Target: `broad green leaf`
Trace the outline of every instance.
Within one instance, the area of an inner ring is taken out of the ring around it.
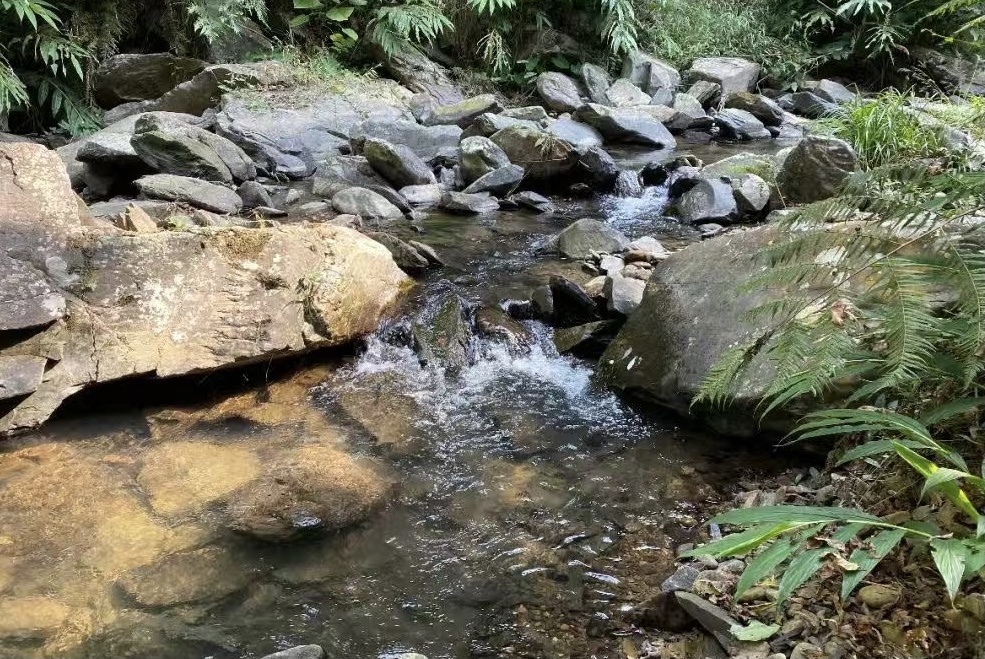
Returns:
[[[985,543],[981,540],[965,541],[967,549],[965,571],[964,576],[966,580],[985,568]]]
[[[834,552],[828,548],[819,548],[805,551],[793,558],[784,573],[778,588],[777,603],[778,608],[795,591],[817,573],[823,565],[825,557]]]
[[[292,18],[290,21],[290,27],[295,28],[301,27],[305,25],[309,22],[310,18],[310,14],[302,14]]]
[[[344,27],[340,30],[344,35],[353,41],[358,41],[359,37],[358,33],[353,29],[348,27]]]
[[[865,529],[869,525],[854,523],[840,527],[832,536],[832,539],[839,543],[844,544],[849,542]]]
[[[732,636],[741,641],[750,642],[757,642],[766,640],[776,634],[781,629],[780,625],[773,624],[768,625],[756,620],[752,620],[747,626],[736,625],[731,626],[729,630]]]
[[[774,572],[776,568],[792,556],[800,543],[788,538],[778,540],[749,561],[736,586],[735,598],[739,597],[750,588]]]
[[[690,557],[707,554],[718,557],[738,556],[746,554],[767,541],[790,530],[799,525],[784,523],[759,525],[741,532],[729,535],[719,540],[698,547],[682,555]]]
[[[747,525],[773,523],[810,524],[838,522],[849,523],[870,523],[883,524],[879,518],[860,510],[848,508],[819,507],[784,505],[779,506],[759,507],[731,510],[716,516],[712,521],[721,524]]]
[[[953,539],[935,539],[930,542],[932,557],[945,584],[949,597],[953,601],[957,594],[964,576],[967,557],[967,548],[961,540]]]
[[[875,455],[894,453],[893,440],[875,440],[860,445],[851,449],[841,456],[837,463],[839,466],[843,464]],[[911,440],[902,440],[898,442],[912,449],[916,449],[922,446],[919,442],[915,442]]]
[[[985,482],[980,478],[966,472],[961,471],[948,468],[937,468],[926,480],[921,493],[921,497],[926,495],[929,491],[946,483],[962,480],[966,480],[970,484],[981,490]]]
[[[937,486],[947,496],[950,501],[973,520],[978,521],[981,516],[966,494],[953,482],[944,482]],[[899,456],[909,464],[927,480],[940,469],[937,465],[897,442],[894,446]]]
[[[305,10],[310,10],[321,9],[323,6],[321,0],[294,0],[294,9]]]
[[[879,532],[870,539],[872,550],[858,548],[849,556],[849,561],[858,565],[859,569],[844,574],[841,592],[841,597],[843,601],[847,599],[864,578],[874,569],[883,558],[896,547],[906,534],[905,529],[888,529]]]
[[[348,20],[354,11],[355,8],[351,6],[347,6],[343,7],[338,7],[330,9],[323,14],[329,20],[338,22],[342,22]]]

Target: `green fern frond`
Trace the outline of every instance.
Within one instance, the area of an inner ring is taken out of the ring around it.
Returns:
[[[370,25],[372,40],[382,48],[386,54],[392,56],[407,48],[415,48],[420,44],[434,41],[445,32],[454,30],[454,24],[443,12],[441,6],[432,0],[413,0],[400,5],[379,7]]]

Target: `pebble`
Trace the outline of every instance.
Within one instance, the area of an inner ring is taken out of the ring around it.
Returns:
[[[662,592],[685,591],[692,589],[700,573],[696,567],[689,565],[683,565],[673,575],[669,577],[662,583],[661,588]]]
[[[734,574],[740,574],[744,571],[746,566],[745,562],[739,559],[732,559],[721,564],[719,568]]]
[[[874,584],[863,587],[859,592],[858,597],[865,605],[871,608],[878,609],[886,608],[895,604],[899,601],[901,593],[898,589],[880,584]]]
[[[821,657],[822,649],[816,645],[806,642],[801,642],[796,645],[790,655],[790,659],[818,659]]]

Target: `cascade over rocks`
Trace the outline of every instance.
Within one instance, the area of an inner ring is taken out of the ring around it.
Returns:
[[[766,328],[768,320],[750,321],[746,314],[752,309],[784,293],[763,288],[739,293],[736,287],[751,277],[762,273],[762,264],[755,256],[778,239],[775,228],[767,226],[727,234],[692,245],[670,256],[654,272],[646,288],[642,302],[600,360],[597,371],[607,384],[650,402],[673,409],[684,415],[692,414],[691,402],[710,369],[727,350],[748,340]],[[760,430],[754,407],[761,401],[770,380],[771,365],[760,355],[739,382],[735,406],[705,415],[698,409],[699,418],[725,434],[749,437]],[[782,429],[788,427],[787,422],[778,420]]]
[[[375,330],[381,317],[390,311],[410,282],[384,247],[350,229],[324,225],[297,225],[259,229],[206,228],[138,233],[88,226],[92,221],[73,192],[59,155],[33,144],[0,144],[0,262],[0,388],[17,389],[22,397],[0,415],[0,434],[34,427],[48,419],[67,397],[89,386],[135,376],[169,377],[267,360],[316,348],[344,344]],[[196,185],[216,189],[242,203],[233,191],[207,182],[162,174],[143,178],[145,192],[155,188],[170,197],[185,198]],[[36,378],[38,360],[44,361],[44,378]]]

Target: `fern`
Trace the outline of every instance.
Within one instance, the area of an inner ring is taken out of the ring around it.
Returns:
[[[441,6],[432,0],[408,0],[405,4],[380,7],[370,23],[371,39],[381,47],[387,55],[394,55],[402,50],[416,48],[420,44],[434,41],[444,33],[454,29],[453,23],[443,12]]]
[[[230,34],[237,34],[241,31],[246,19],[252,17],[264,24],[267,20],[267,7],[266,0],[192,0],[186,7],[187,14],[192,19],[193,29],[210,43]]]

